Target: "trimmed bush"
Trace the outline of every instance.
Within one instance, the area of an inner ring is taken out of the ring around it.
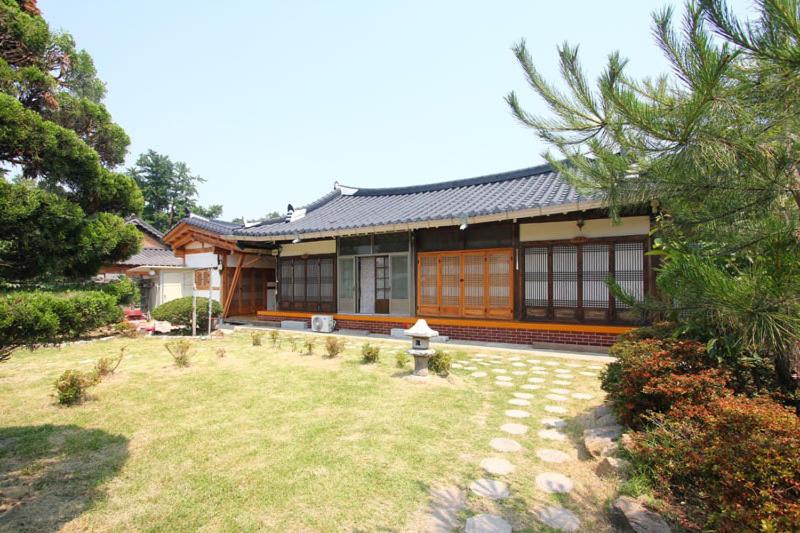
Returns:
[[[101,292],[86,291],[67,293],[35,292],[14,292],[0,296],[0,360],[7,356],[17,347],[53,343],[77,338],[99,327],[121,321],[122,313],[113,296]]]
[[[668,415],[660,414],[653,416],[654,425],[644,433],[635,434],[631,448],[632,458],[644,464],[655,481],[653,486],[661,488],[674,503],[685,502],[689,519],[704,530],[735,531],[797,531],[800,527],[800,419],[793,412],[774,401],[763,397],[752,399],[740,396],[728,396],[699,405],[686,403],[676,405]]]
[[[76,370],[67,370],[55,381],[56,396],[59,404],[66,405],[73,405],[80,402],[85,398],[86,390],[97,382],[93,375],[91,376]]]
[[[364,363],[369,364],[377,363],[380,358],[380,347],[365,343],[361,349],[362,359]]]
[[[618,358],[615,362],[609,364],[601,376],[603,390],[609,393],[608,397],[623,422],[634,428],[642,427],[651,413],[666,413],[677,403],[701,403],[730,394],[727,373],[713,367],[706,353],[705,345],[692,341],[678,341],[655,339],[621,341],[610,348],[609,354]]]
[[[453,359],[452,355],[442,350],[436,350],[433,356],[430,357],[428,361],[428,367],[429,371],[433,372],[442,377],[446,377],[450,372]]]
[[[108,283],[95,284],[95,287],[99,290],[114,297],[119,305],[137,305],[140,301],[140,290],[136,283],[128,277],[123,277]]]
[[[410,363],[411,357],[410,355],[404,352],[398,352],[395,357],[396,357],[396,366],[399,368],[404,368]]]
[[[340,354],[344,349],[346,345],[346,340],[334,337],[326,337],[325,348],[326,352],[329,358],[334,358]]]
[[[269,331],[269,337],[273,348],[277,347],[279,345],[280,337],[278,330],[274,329],[273,329]]]
[[[316,344],[316,339],[314,338],[308,337],[304,339],[303,345],[306,355],[313,355],[314,348]]]
[[[190,363],[190,357],[193,345],[190,341],[184,339],[168,342],[164,345],[172,357],[176,365],[180,368],[188,367]]]
[[[151,313],[153,318],[160,321],[167,321],[174,325],[179,325],[191,328],[192,322],[192,297],[189,296],[170,301],[155,308]],[[206,331],[208,327],[208,299],[203,297],[197,297],[197,325],[198,331]],[[215,299],[212,304],[212,317],[219,317],[222,312],[222,307]]]
[[[255,346],[262,346],[262,338],[264,337],[265,333],[266,332],[260,331],[252,331],[251,334],[252,345]]]

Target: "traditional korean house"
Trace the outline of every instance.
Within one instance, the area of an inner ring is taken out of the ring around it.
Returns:
[[[223,297],[227,314],[252,314],[265,321],[298,320],[309,321],[312,315],[333,315],[338,327],[384,333],[409,326],[420,316],[443,335],[459,339],[532,344],[549,343],[606,346],[638,321],[627,305],[615,299],[604,282],[612,276],[627,293],[641,300],[652,286],[649,250],[650,206],[632,206],[616,224],[609,218],[600,199],[582,196],[547,165],[475,178],[396,188],[360,188],[336,184],[333,191],[303,208],[291,210],[286,216],[250,226],[210,226],[188,218],[166,236],[178,254],[214,253],[223,273]]]

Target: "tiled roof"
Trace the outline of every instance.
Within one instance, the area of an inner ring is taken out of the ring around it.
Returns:
[[[414,186],[377,189],[362,189],[340,187],[306,207],[306,216],[292,222],[276,219],[251,227],[239,227],[228,234],[244,238],[269,237],[284,237],[310,233],[339,232],[376,226],[385,226],[509,213],[563,206],[567,211],[580,209],[579,204],[596,203],[600,199],[581,195],[546,164],[525,169],[461,180]]]
[[[135,225],[144,230],[148,232],[158,240],[163,240],[164,234],[148,223],[142,219],[136,216],[131,216],[125,219],[128,223]]]
[[[196,216],[190,216],[183,219],[178,223],[183,222],[188,224],[220,235],[229,234],[236,229],[244,226],[241,224],[212,219],[208,219]]]
[[[143,248],[140,252],[123,261],[119,261],[118,264],[137,266],[184,266],[183,259],[175,256],[171,249]]]

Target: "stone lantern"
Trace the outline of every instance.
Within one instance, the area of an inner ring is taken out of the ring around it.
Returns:
[[[434,337],[438,336],[438,332],[430,328],[424,319],[420,319],[410,329],[404,330],[404,334],[412,338],[412,348],[407,352],[414,357],[414,375],[420,377],[427,377],[428,373],[428,360],[434,354],[434,350],[430,348],[430,339]]]

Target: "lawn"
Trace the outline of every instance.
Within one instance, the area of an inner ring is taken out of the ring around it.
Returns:
[[[347,349],[336,359],[326,359],[321,336],[312,356],[293,352],[285,334],[281,346],[253,346],[249,334],[242,331],[222,339],[197,341],[190,368],[175,368],[162,339],[121,339],[18,352],[0,367],[0,530],[231,530],[412,530],[423,527],[430,490],[442,486],[468,487],[470,481],[485,476],[478,463],[485,457],[504,456],[488,447],[492,437],[508,437],[497,428],[510,420],[503,414],[515,389],[496,386],[491,371],[483,378],[472,377],[472,370],[455,369],[449,378],[420,385],[401,378],[409,371],[396,368],[394,354],[408,347],[405,342],[376,341],[382,347],[380,364],[366,365],[360,362],[361,339],[347,338]],[[574,390],[592,393],[593,399],[567,402],[566,442],[545,442],[537,435],[544,406],[553,403],[544,397],[550,385],[545,382],[530,403],[529,433],[517,438],[525,449],[512,456],[517,470],[502,477],[511,486],[511,498],[496,502],[469,493],[463,518],[479,512],[496,512],[518,527],[541,530],[533,511],[537,505],[558,503],[576,512],[587,529],[610,530],[602,506],[613,493],[615,483],[597,478],[575,444],[581,431],[579,414],[602,400],[597,379],[597,363],[540,353],[446,346],[464,366],[479,364],[471,360],[478,352],[501,356],[493,367],[508,375],[526,370],[510,361],[517,355],[524,361],[533,357],[574,370]],[[83,405],[58,407],[52,396],[54,380],[67,368],[89,369],[100,356],[114,355],[127,345],[126,356],[116,373],[94,388]],[[535,488],[535,474],[552,469],[535,456],[537,447],[563,449],[575,459],[557,467],[575,481],[575,490],[567,495],[548,495]],[[525,383],[532,374],[512,376],[517,383]]]

